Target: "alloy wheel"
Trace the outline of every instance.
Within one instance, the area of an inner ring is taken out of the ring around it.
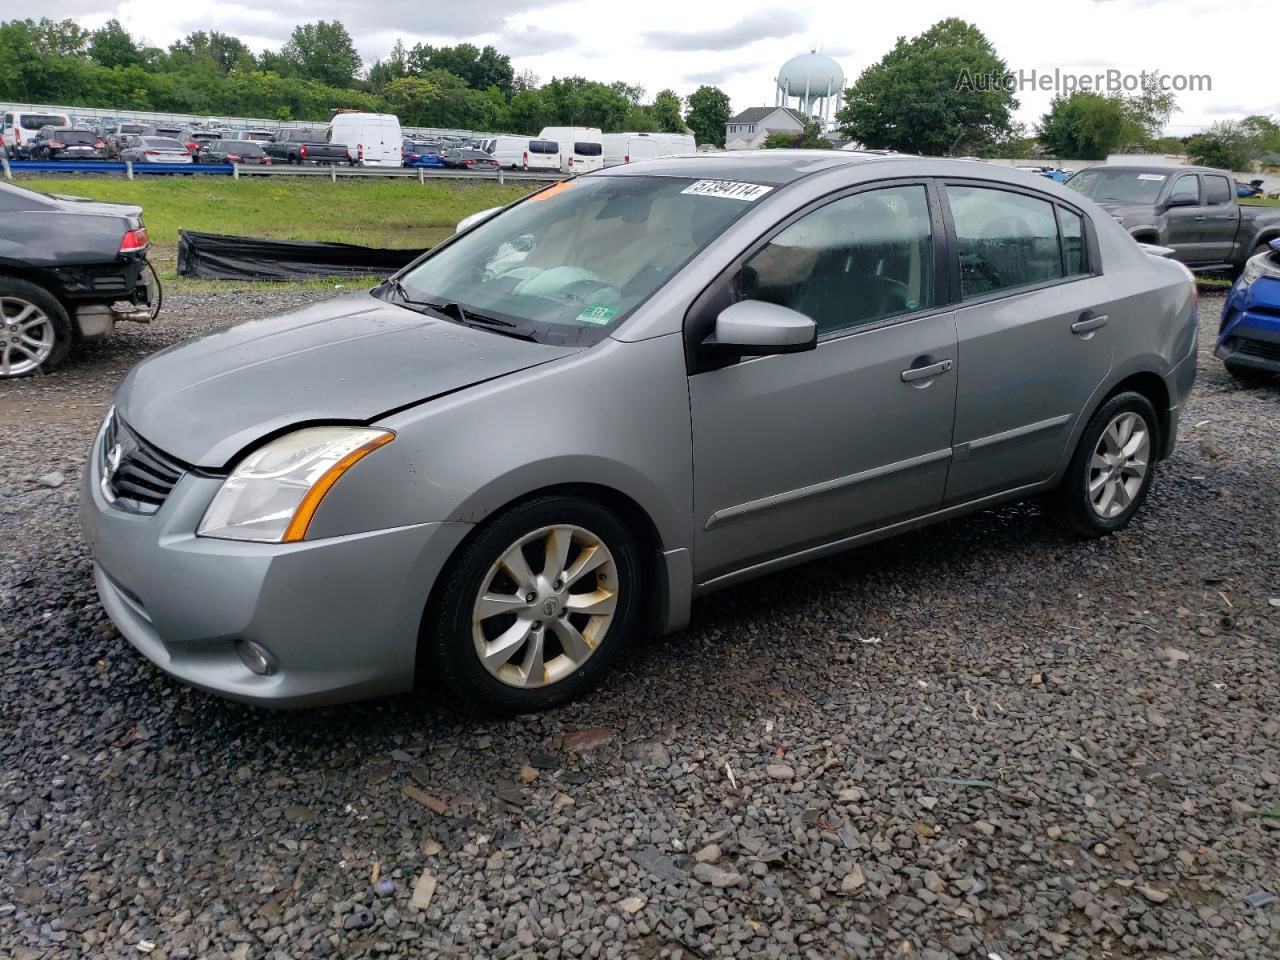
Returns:
[[[618,605],[619,578],[615,559],[601,538],[580,526],[561,524],[535,529],[509,546],[487,572],[473,606],[473,637],[476,653],[486,670],[499,681],[515,687],[536,688],[559,682],[581,668],[602,644]]]
[[[1125,411],[1114,417],[1103,432],[1089,462],[1087,488],[1090,503],[1096,515],[1105,520],[1114,519],[1127,509],[1141,490],[1149,466],[1151,445],[1150,431],[1144,419],[1136,413]]]
[[[48,359],[55,346],[55,330],[52,320],[39,306],[26,300],[10,296],[0,296],[0,377],[18,376],[32,372]]]

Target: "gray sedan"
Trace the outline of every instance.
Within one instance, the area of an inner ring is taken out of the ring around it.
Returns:
[[[200,688],[273,706],[322,703],[406,690],[424,676],[465,709],[510,713],[557,705],[596,683],[630,640],[683,628],[698,595],[1013,498],[1039,495],[1054,518],[1086,538],[1121,530],[1145,501],[1158,462],[1173,450],[1181,407],[1193,382],[1198,315],[1194,281],[1180,264],[1145,253],[1092,201],[1038,176],[958,161],[849,153],[772,151],[684,157],[626,165],[553,185],[460,231],[382,287],[212,333],[143,361],[121,383],[83,474],[82,513],[101,601],[125,637],[164,670]]]

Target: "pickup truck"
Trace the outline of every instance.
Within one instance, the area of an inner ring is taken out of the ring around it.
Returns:
[[[288,129],[279,131],[273,141],[263,144],[265,150],[274,161],[297,165],[308,162],[337,165],[352,164],[347,145],[329,143],[322,132],[306,129]]]
[[[1230,172],[1196,166],[1134,165],[1107,164],[1081,169],[1065,185],[1082,193],[1107,210],[1138,242],[1170,248],[1175,258],[1194,271],[1227,271],[1238,277],[1249,258],[1268,249],[1270,241],[1280,237],[1280,208],[1239,204]]]

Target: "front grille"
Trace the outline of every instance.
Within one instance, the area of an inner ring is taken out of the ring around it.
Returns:
[[[184,464],[156,449],[141,438],[113,413],[104,427],[100,464],[104,489],[115,506],[137,513],[152,514],[157,512],[187,468]]]
[[[1245,338],[1241,338],[1238,342],[1237,349],[1240,353],[1268,360],[1280,362],[1280,343],[1271,342]]]

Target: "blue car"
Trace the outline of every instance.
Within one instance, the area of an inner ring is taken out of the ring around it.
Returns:
[[[1215,353],[1224,363],[1229,373],[1241,382],[1255,382],[1269,374],[1280,373],[1280,238],[1271,242],[1271,249],[1249,259],[1240,277],[1231,289],[1223,311]]]
[[[402,145],[402,166],[407,167],[442,168],[445,166],[441,155],[442,149],[439,144],[431,143],[404,141]]]

